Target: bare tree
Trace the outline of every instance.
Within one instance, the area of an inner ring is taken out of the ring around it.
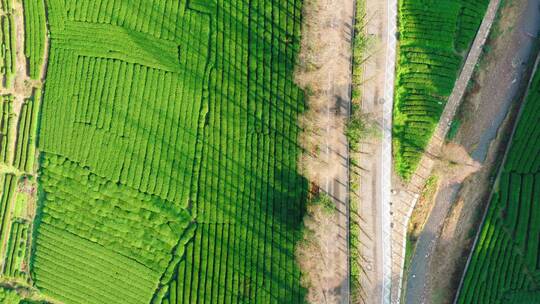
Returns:
[[[339,237],[339,229],[337,224],[337,213],[333,203],[329,197],[323,194],[315,198],[308,204],[306,216],[304,218],[303,241],[297,246],[296,257],[303,274],[302,283],[308,290],[307,300],[311,303],[339,303],[339,298],[338,289],[343,278],[341,263],[346,257],[344,251],[336,245],[336,241]]]

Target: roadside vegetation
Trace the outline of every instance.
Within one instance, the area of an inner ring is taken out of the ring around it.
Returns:
[[[489,1],[485,0],[465,1],[467,0],[453,1],[447,0],[434,2],[426,1],[405,0],[399,3],[399,37],[398,66],[396,80],[396,95],[394,109],[393,137],[394,141],[394,155],[396,171],[403,179],[408,180],[417,167],[424,149],[429,141],[453,87],[464,59],[480,25]]]
[[[302,239],[297,246],[296,253],[296,258],[303,272],[302,281],[303,286],[308,289],[307,300],[311,303],[339,303],[340,297],[338,288],[341,284],[343,278],[341,274],[343,271],[342,266],[340,261],[346,259],[346,252],[340,247],[336,245],[336,239],[340,238],[337,211],[334,204],[329,196],[321,193],[308,201],[306,214],[303,221]]]
[[[361,277],[363,274],[361,267],[360,236],[361,232],[360,227],[360,219],[359,209],[360,203],[358,193],[360,191],[358,165],[359,151],[359,147],[361,140],[367,137],[369,128],[366,121],[361,113],[362,96],[363,76],[363,65],[366,58],[366,50],[370,44],[370,40],[367,36],[365,30],[367,19],[366,13],[365,0],[358,0],[356,4],[354,31],[354,36],[352,44],[353,57],[352,66],[352,90],[350,116],[346,126],[346,135],[349,143],[350,159],[350,174],[349,178],[350,200],[350,221],[349,225],[350,241],[350,258],[351,299],[352,303],[359,303],[362,298],[362,294]]]

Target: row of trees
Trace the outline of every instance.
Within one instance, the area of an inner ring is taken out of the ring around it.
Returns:
[[[4,275],[10,277],[24,277],[23,268],[23,264],[26,258],[28,243],[27,242],[29,230],[29,223],[21,220],[12,222],[11,231],[9,240],[4,261],[3,270]]]
[[[37,130],[37,124],[41,95],[41,90],[36,90],[33,97],[25,101],[21,108],[19,118],[17,135],[13,165],[20,170],[26,172],[33,172],[34,168],[35,153]]]
[[[3,259],[6,255],[5,249],[8,247],[3,244],[7,244],[7,240],[9,237],[9,229],[11,225],[11,214],[13,209],[14,199],[15,192],[17,184],[17,177],[12,174],[4,174],[0,176],[0,184],[3,187],[0,202],[0,258]]]
[[[0,52],[1,56],[0,61],[0,70],[4,76],[6,87],[12,87],[16,69],[16,36],[14,23],[11,4],[11,0],[3,0],[3,11],[6,13],[0,17],[1,29],[0,36],[1,48]]]
[[[13,97],[10,95],[5,95],[0,97],[1,101],[0,102],[1,111],[0,109],[0,161],[7,163],[10,161],[10,150],[11,142],[13,139],[12,132],[11,132],[14,119],[13,118]]]

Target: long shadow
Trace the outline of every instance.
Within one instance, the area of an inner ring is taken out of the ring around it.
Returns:
[[[305,292],[300,286],[300,273],[294,259],[294,245],[300,236],[301,222],[304,213],[307,183],[296,171],[296,162],[300,150],[296,141],[299,130],[296,124],[296,117],[303,109],[303,93],[293,84],[292,75],[298,47],[301,16],[300,1],[280,1],[276,3],[244,0],[231,3],[218,1],[210,18],[204,14],[186,9],[182,16],[162,15],[168,7],[149,2],[131,1],[121,11],[129,13],[132,8],[141,19],[163,17],[163,33],[177,33],[178,21],[184,18],[199,18],[210,21],[210,38],[189,31],[185,36],[202,45],[209,45],[209,54],[204,73],[186,64],[184,72],[205,83],[188,83],[187,78],[179,78],[187,91],[200,92],[200,110],[208,112],[190,125],[179,121],[179,113],[162,108],[159,103],[145,104],[148,115],[164,119],[165,125],[176,122],[177,135],[157,139],[153,145],[173,156],[173,164],[178,157],[193,162],[179,170],[193,170],[197,179],[177,186],[190,189],[192,212],[199,227],[184,256],[177,270],[185,301],[230,302],[278,302],[283,303],[302,302]],[[151,126],[132,116],[131,108],[117,109],[113,103],[101,103],[99,114],[112,111],[127,124],[140,131],[137,136],[145,141],[154,136]],[[178,51],[188,58],[197,56],[198,48],[189,46],[181,46]],[[197,144],[201,153],[194,155],[192,151],[179,146],[179,141]],[[137,19],[130,19],[119,24],[133,31],[138,29]],[[57,103],[53,98],[62,94],[46,94],[44,103]],[[124,135],[113,130],[103,130],[112,134],[111,141]],[[48,90],[54,90],[61,86],[61,77],[57,77],[58,82]],[[228,227],[227,233],[215,229],[220,225]],[[144,161],[150,156],[141,153],[138,158]],[[193,103],[186,98],[176,102]],[[71,95],[61,102],[69,104]],[[144,100],[130,100],[131,105]],[[56,52],[53,40],[51,51]],[[215,244],[221,244],[217,253]],[[62,71],[51,69],[53,74]],[[137,139],[125,136],[128,141]],[[103,5],[104,1],[92,1]],[[44,111],[52,111],[50,106]]]

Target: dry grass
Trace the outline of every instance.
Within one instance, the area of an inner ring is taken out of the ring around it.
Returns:
[[[299,55],[295,78],[298,85],[304,89],[306,94],[307,109],[299,119],[300,126],[303,131],[300,135],[300,144],[305,152],[301,157],[300,162],[301,172],[311,181],[320,185],[324,177],[335,176],[337,164],[341,163],[338,155],[327,148],[339,145],[336,141],[344,134],[345,120],[344,115],[339,113],[336,97],[333,91],[333,87],[347,86],[350,81],[347,70],[339,70],[349,66],[349,59],[343,55],[350,46],[340,30],[341,26],[335,24],[335,20],[339,20],[343,9],[342,0],[307,0],[304,4],[304,21],[302,33],[301,51]]]
[[[316,199],[317,203],[313,203],[308,206],[306,215],[304,219],[304,237],[302,241],[298,246],[296,252],[296,258],[303,272],[302,283],[308,290],[307,300],[311,303],[339,303],[340,297],[338,290],[343,278],[342,274],[341,263],[346,257],[344,251],[336,245],[336,239],[339,238],[339,228],[337,224],[337,212],[332,208],[333,204],[328,197],[323,197]]]

